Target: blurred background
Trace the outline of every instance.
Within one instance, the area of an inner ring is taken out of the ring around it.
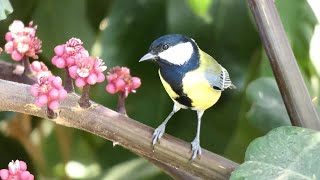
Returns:
[[[238,89],[225,91],[218,103],[204,113],[201,131],[201,143],[202,147],[239,163],[243,161],[246,148],[251,141],[276,127],[290,124],[290,122],[273,76],[271,68],[263,48],[246,0],[82,0],[17,0],[11,1],[14,12],[0,23],[0,46],[4,47],[5,41],[4,36],[13,20],[20,19],[26,24],[31,21],[38,26],[37,35],[42,41],[43,52],[39,59],[45,63],[55,75],[63,75],[63,71],[54,67],[50,61],[53,56],[53,48],[59,44],[63,44],[72,37],[80,38],[92,55],[102,57],[109,68],[117,65],[129,67],[132,75],[141,77],[142,85],[135,94],[130,94],[127,100],[127,112],[129,117],[155,128],[161,123],[171,110],[173,103],[164,90],[157,74],[157,65],[150,63],[138,63],[139,58],[146,53],[152,41],[165,34],[180,33],[195,39],[200,47],[215,58],[229,71],[231,78]],[[26,161],[30,171],[39,179],[128,179],[171,179],[167,175],[147,161],[119,146],[113,147],[112,142],[82,131],[56,125],[50,121],[27,115],[9,112],[0,112],[0,169],[6,167],[9,161],[17,159]],[[320,83],[320,2],[316,0],[277,0],[276,4],[300,69],[315,105],[319,109]],[[193,140],[196,130],[196,112],[188,110],[183,110],[176,114],[169,122],[166,129],[167,133],[189,142]],[[91,99],[114,110],[117,104],[117,96],[107,94],[105,90],[106,82],[92,88]],[[3,61],[14,62],[4,52],[0,57]]]

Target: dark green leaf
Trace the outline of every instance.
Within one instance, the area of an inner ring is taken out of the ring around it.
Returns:
[[[43,46],[42,45],[43,53],[40,54],[48,60],[48,65],[53,55],[53,50],[55,46],[59,44],[64,44],[68,40],[73,37],[80,38],[84,43],[85,49],[86,47],[89,51],[94,41],[94,33],[86,17],[86,0],[47,0],[45,1],[39,1],[37,6],[35,9],[32,17],[33,17],[34,24],[38,25],[38,37],[42,40]]]
[[[261,129],[266,132],[270,131],[270,130],[275,128],[281,126],[291,125],[289,117],[282,99],[276,82],[273,78],[269,78],[265,77],[266,78],[260,78],[250,83],[246,91],[246,95],[248,99],[252,104],[250,109],[247,115],[247,119],[255,126]]]
[[[231,180],[243,179],[249,180],[253,180],[257,179],[261,180],[280,179],[300,180],[303,179],[318,179],[320,176],[319,166],[320,168],[320,132],[308,129],[296,127],[281,127],[273,130],[265,136],[254,140],[249,146],[246,153],[245,162],[232,173]]]

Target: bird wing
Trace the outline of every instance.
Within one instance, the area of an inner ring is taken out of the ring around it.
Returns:
[[[202,54],[206,60],[203,65],[204,65],[205,71],[205,76],[208,81],[210,84],[215,90],[222,91],[228,88],[235,88],[230,79],[229,74],[226,69],[219,64],[214,58],[202,51],[201,55]]]

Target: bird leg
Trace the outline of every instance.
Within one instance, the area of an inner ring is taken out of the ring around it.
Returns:
[[[154,145],[158,142],[160,142],[160,140],[163,135],[165,131],[165,128],[166,124],[169,120],[175,113],[181,109],[182,108],[178,107],[175,103],[172,111],[159,127],[156,128],[153,134],[152,139],[152,145]]]
[[[201,118],[204,112],[205,111],[197,111],[198,123],[197,127],[197,131],[195,139],[191,142],[192,150],[192,152],[191,161],[195,159],[198,155],[200,157],[202,153],[202,151],[200,145],[200,132],[201,122]]]

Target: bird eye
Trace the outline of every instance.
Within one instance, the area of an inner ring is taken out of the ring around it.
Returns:
[[[166,50],[170,47],[169,46],[168,44],[164,44],[162,48],[165,50]]]

